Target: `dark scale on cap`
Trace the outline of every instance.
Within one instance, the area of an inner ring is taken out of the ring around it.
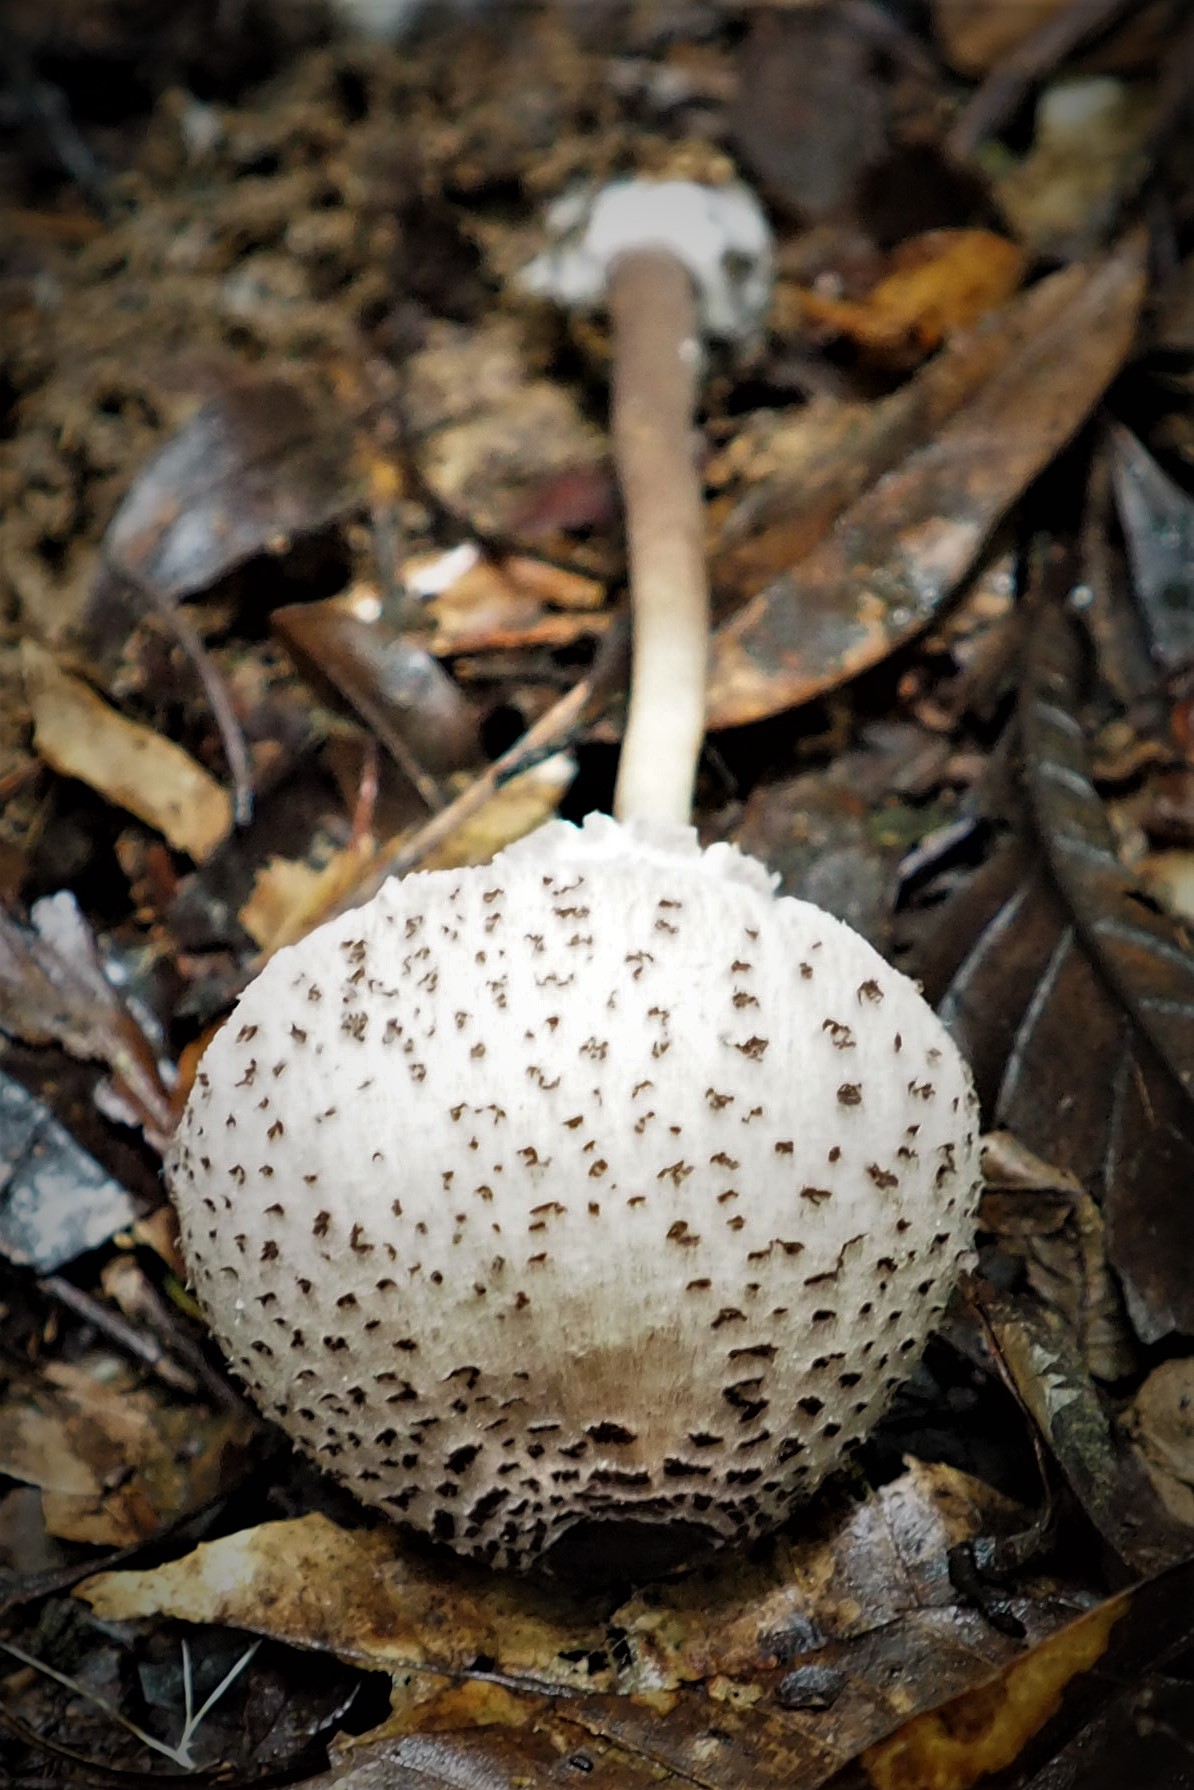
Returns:
[[[276,955],[207,1050],[169,1163],[185,1256],[209,1323],[265,1411],[363,1500],[488,1563],[522,1568],[587,1535],[633,1528],[710,1543],[741,1543],[774,1527],[868,1429],[914,1361],[972,1243],[977,1145],[971,1088],[950,1041],[912,986],[827,915],[770,894],[765,873],[727,850],[673,839],[642,852],[611,822],[552,828],[484,868],[416,875]]]

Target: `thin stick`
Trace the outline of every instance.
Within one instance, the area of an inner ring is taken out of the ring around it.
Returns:
[[[631,696],[615,794],[616,817],[689,821],[704,728],[709,624],[709,594],[704,554],[701,486],[693,456],[693,423],[701,361],[695,289],[687,269],[668,251],[648,248],[629,251],[616,259],[609,278],[609,305],[615,332],[612,420],[614,455],[625,508],[633,626]]]

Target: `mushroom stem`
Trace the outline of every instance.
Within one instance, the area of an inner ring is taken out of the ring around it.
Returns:
[[[710,599],[704,558],[702,496],[693,450],[693,420],[702,359],[696,293],[688,268],[668,250],[645,246],[619,254],[610,271],[608,301],[616,340],[611,414],[614,455],[625,508],[633,629],[630,699],[615,795],[616,817],[689,823],[704,726]]]

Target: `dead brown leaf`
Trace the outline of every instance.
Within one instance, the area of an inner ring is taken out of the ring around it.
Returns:
[[[321,867],[301,861],[271,858],[256,877],[251,895],[237,916],[265,956],[298,939],[339,907],[354,904],[360,890],[401,846],[401,837],[380,844],[368,838],[332,854]],[[575,761],[567,754],[555,753],[513,776],[421,859],[420,868],[443,869],[489,861],[495,853],[541,825],[554,814],[576,773]]]
[[[300,671],[319,693],[330,692],[366,723],[428,805],[442,806],[439,780],[450,772],[476,765],[481,758],[477,714],[458,686],[428,652],[426,642],[390,614],[376,591],[360,584],[339,595],[318,602],[287,605],[272,612],[271,626]]]
[[[0,1408],[0,1472],[41,1488],[46,1532],[64,1539],[117,1547],[143,1540],[214,1495],[248,1445],[256,1426],[246,1414],[224,1410],[218,1414],[168,1403],[154,1385],[137,1386],[129,1372],[108,1358],[81,1365],[53,1362],[44,1365],[38,1383],[19,1392]]]
[[[985,1187],[981,1209],[981,1229],[999,1240],[1006,1252],[1025,1261],[1029,1287],[1048,1308],[1058,1313],[1076,1340],[1087,1370],[1097,1381],[1112,1382],[1126,1378],[1136,1368],[1137,1352],[1124,1309],[1122,1294],[1107,1261],[1105,1228],[1099,1206],[1071,1173],[1044,1162],[1006,1131],[996,1131],[985,1137],[983,1162]]]
[[[128,720],[79,678],[62,670],[52,655],[28,639],[22,649],[25,686],[34,721],[36,749],[59,774],[80,779],[110,801],[162,832],[170,844],[201,863],[232,831],[232,804],[228,793],[180,747],[149,728]]]
[[[257,874],[250,897],[239,910],[238,918],[264,957],[303,936],[353,888],[374,857],[373,841],[363,841],[334,853],[318,868],[306,861],[271,857]]]
[[[323,396],[318,407],[290,379],[242,375],[168,437],[136,475],[103,542],[106,560],[167,603],[206,590],[237,565],[257,554],[282,551],[298,536],[323,526],[346,510],[351,500],[352,449],[344,423]]]
[[[967,571],[1003,514],[1076,430],[1130,350],[1144,288],[1142,242],[1136,237],[1082,273],[1076,290],[1066,283],[1064,303],[1039,329],[1012,366],[1001,371],[925,446],[849,508],[826,539],[795,568],[758,594],[714,635],[709,691],[709,726],[738,726],[805,702],[861,673],[927,626]]]
[[[610,624],[610,615],[600,612],[605,593],[598,581],[519,554],[492,559],[477,556],[458,574],[429,593],[421,610],[432,630],[425,643],[437,655],[507,650],[539,645],[558,647],[604,632]],[[423,558],[403,568],[406,582],[415,589],[436,575],[436,563]]]
[[[154,1571],[98,1574],[78,1592],[106,1620],[167,1614],[192,1622],[220,1622],[317,1648],[396,1675],[396,1701],[384,1738],[434,1731],[466,1746],[468,1732],[483,1724],[488,1744],[480,1752],[503,1785],[502,1761],[524,1772],[544,1734],[676,1774],[689,1783],[817,1785],[906,1716],[980,1680],[1013,1658],[1018,1648],[957,1599],[946,1568],[949,1547],[988,1529],[1016,1527],[1020,1513],[981,1484],[948,1468],[911,1463],[902,1477],[859,1504],[820,1505],[797,1535],[779,1538],[752,1561],[733,1560],[711,1573],[653,1587],[618,1608],[407,1549],[396,1532],[380,1529],[346,1533],[317,1515],[228,1536]],[[1020,1590],[1013,1605],[1035,1638],[1064,1620],[1065,1602]],[[810,1703],[799,1694],[800,1672],[817,1671],[834,1693]]]
[[[984,1294],[981,1308],[1004,1367],[1088,1519],[1132,1572],[1147,1576],[1194,1555],[1194,1532],[1172,1518],[1152,1491],[1140,1461],[1114,1429],[1108,1409],[1086,1371],[1073,1338],[1057,1315],[1030,1301]]]

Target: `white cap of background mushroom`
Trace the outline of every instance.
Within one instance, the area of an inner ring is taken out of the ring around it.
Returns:
[[[741,1541],[775,1526],[869,1428],[919,1357],[973,1236],[977,1170],[974,1096],[962,1058],[915,987],[846,926],[810,905],[772,895],[768,873],[727,845],[700,851],[691,833],[591,818],[581,830],[555,822],[483,867],[412,875],[273,958],[206,1052],[169,1165],[187,1262],[212,1329],[263,1410],[362,1499],[488,1562],[526,1567],[584,1519],[676,1524],[713,1542]]]
[[[521,1568],[560,1554],[581,1532],[636,1525],[692,1543],[741,1541],[773,1528],[873,1424],[919,1355],[973,1238],[978,1176],[975,1098],[966,1065],[919,991],[846,926],[811,905],[775,896],[768,871],[725,844],[702,851],[686,822],[702,729],[707,601],[700,551],[700,490],[688,441],[695,374],[693,281],[679,257],[653,243],[615,256],[608,289],[616,327],[614,446],[627,508],[636,653],[614,819],[549,824],[484,867],[409,875],[271,959],[206,1051],[167,1166],[187,1261],[212,1329],[265,1412],[365,1501],[481,1559]]]

